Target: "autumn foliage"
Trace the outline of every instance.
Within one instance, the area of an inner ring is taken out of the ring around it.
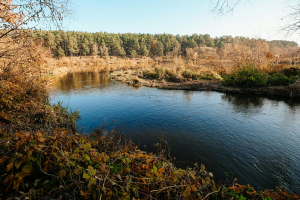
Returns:
[[[238,185],[235,181],[218,184],[214,182],[212,173],[208,172],[203,164],[185,169],[177,169],[171,160],[168,143],[161,137],[155,146],[157,150],[156,154],[141,151],[118,129],[107,132],[102,128],[95,129],[90,135],[79,134],[76,128],[76,120],[79,116],[77,112],[70,112],[60,104],[54,105],[49,104],[45,87],[47,82],[48,70],[45,59],[49,54],[43,47],[42,41],[34,38],[31,32],[20,27],[30,21],[37,21],[44,19],[61,20],[63,15],[63,6],[67,1],[38,0],[28,1],[19,1],[24,4],[17,5],[11,0],[0,1],[0,15],[1,21],[0,42],[0,198],[8,199],[126,199],[238,199],[299,199],[299,195],[290,194],[283,190],[256,192],[252,187]],[[152,43],[155,49],[159,47],[156,43]],[[169,71],[165,74],[169,75],[173,72]],[[47,6],[51,12],[47,11]],[[189,72],[185,73],[189,76]]]

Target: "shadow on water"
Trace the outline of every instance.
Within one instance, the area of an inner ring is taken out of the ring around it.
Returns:
[[[266,100],[271,102],[275,107],[278,106],[283,103],[287,106],[292,114],[296,114],[299,109],[300,103],[299,99],[293,99],[277,97],[265,97],[256,95],[238,94],[227,93],[222,95],[222,100],[230,102],[233,106],[234,110],[237,112],[245,112],[245,113],[249,112],[253,112],[253,109],[262,108],[265,103]]]
[[[82,118],[77,122],[84,131],[90,132],[93,127],[97,127],[106,122],[107,126],[113,127],[115,119],[117,126],[124,122],[124,130],[141,149],[145,148],[149,151],[155,151],[152,145],[158,142],[162,134],[171,146],[171,156],[176,158],[177,167],[192,167],[196,162],[205,164],[209,171],[213,172],[217,180],[236,177],[241,184],[250,184],[257,188],[266,188],[271,189],[281,185],[291,191],[300,193],[300,114],[300,102],[295,100],[276,98],[268,98],[250,95],[237,95],[212,92],[160,90],[146,87],[136,88],[110,81],[108,73],[100,70],[87,71],[83,70],[54,78],[53,83],[49,89],[51,93],[50,98],[52,103],[61,101],[68,105],[73,111],[78,108]]]
[[[264,102],[264,98],[260,97],[244,95],[234,94],[236,95],[230,94],[226,94],[222,95],[222,100],[225,100],[231,103],[235,106],[237,110],[244,109],[246,110],[251,109],[255,107],[261,108],[263,106]]]

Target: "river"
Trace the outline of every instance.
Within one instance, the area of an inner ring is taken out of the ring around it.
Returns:
[[[73,110],[79,109],[81,117],[78,121],[78,125],[81,131],[89,133],[94,128],[105,123],[112,128],[122,124],[125,132],[142,150],[153,151],[154,149],[152,145],[158,142],[161,135],[167,140],[171,148],[171,155],[176,158],[176,166],[182,168],[193,167],[195,162],[204,164],[208,170],[213,173],[217,181],[236,178],[240,184],[249,184],[256,189],[275,189],[275,186],[281,186],[292,192],[300,193],[300,100],[272,99],[264,97],[227,94],[215,92],[161,90],[152,88],[142,87],[138,88],[115,82],[109,80],[108,72],[93,69],[74,72],[63,76],[58,76],[54,78],[49,88],[50,94],[50,101],[53,105],[59,101]]]

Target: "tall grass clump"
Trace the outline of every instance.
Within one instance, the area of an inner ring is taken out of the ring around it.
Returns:
[[[207,80],[222,79],[220,75],[216,72],[210,69],[204,69],[200,66],[187,66],[179,64],[180,65],[168,66],[158,66],[154,68],[144,69],[143,74],[146,78],[153,79],[164,79],[169,81],[174,82],[186,81],[190,79],[195,80]]]
[[[235,86],[245,86],[250,87],[259,86],[263,86],[267,84],[268,78],[268,74],[267,74],[263,72],[257,67],[253,64],[248,64],[250,65],[245,65],[240,68],[236,71],[236,73],[226,76],[225,75],[224,81],[226,85]]]

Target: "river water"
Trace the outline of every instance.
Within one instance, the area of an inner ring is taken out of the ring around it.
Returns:
[[[253,96],[237,95],[214,92],[161,90],[152,88],[142,87],[138,88],[115,82],[109,81],[108,73],[97,70],[75,72],[55,78],[49,88],[51,103],[63,102],[63,104],[73,110],[79,109],[81,117],[78,121],[79,128],[85,132],[90,132],[92,128],[104,124],[114,127],[114,119],[117,126],[123,123],[124,131],[142,149],[153,150],[152,145],[158,142],[161,135],[167,140],[171,147],[171,155],[176,158],[176,166],[181,168],[192,167],[196,162],[204,164],[208,170],[213,173],[216,180],[221,180],[237,178],[239,183],[252,185],[257,189],[273,189],[277,186],[281,186],[292,192],[300,193],[300,100],[275,99]]]

